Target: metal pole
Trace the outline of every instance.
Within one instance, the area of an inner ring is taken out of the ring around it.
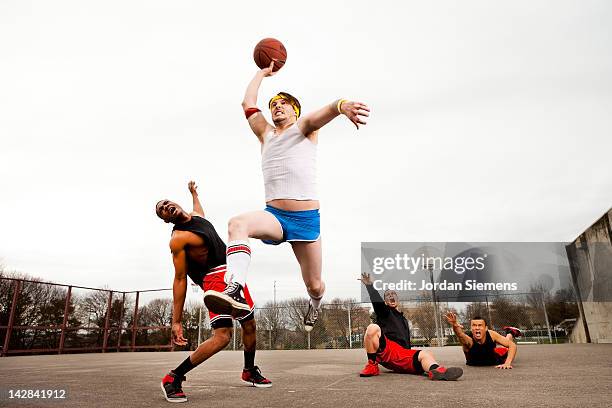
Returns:
[[[541,299],[544,312],[545,320],[547,328],[549,340],[549,344],[552,344],[552,338],[551,331],[549,323],[548,315],[547,314],[546,307],[544,299],[544,294],[545,293],[541,292]]]
[[[103,334],[103,340],[102,353],[106,352],[108,341],[108,335],[110,324],[110,320],[112,305],[112,298],[113,292],[111,291],[110,290],[107,306],[106,316],[104,329]]]
[[[348,326],[349,344],[349,348],[352,349],[352,328],[351,319],[350,304],[348,303],[347,302],[348,321]]]
[[[134,311],[132,329],[131,350],[131,351],[135,351],[136,336],[138,315],[139,291],[137,291],[136,294],[136,298]]]
[[[309,332],[307,332],[307,348],[310,349],[311,349],[311,336],[310,338],[311,333]]]
[[[9,348],[11,335],[12,335],[12,331],[14,323],[15,312],[18,299],[19,292],[21,288],[21,280],[15,280],[14,286],[14,290],[11,308],[10,312],[8,325],[4,341],[4,345],[1,354],[2,356],[6,356]]]
[[[492,320],[491,309],[489,305],[488,298],[485,294],[485,300],[487,312],[489,320],[489,324],[492,330],[494,326]]]
[[[201,334],[202,316],[202,307],[200,304],[199,313],[198,332],[198,346],[202,343],[201,338]]]
[[[233,320],[233,349],[235,352],[236,348],[236,322],[237,321]]]
[[[121,351],[120,350],[121,343],[121,339],[123,324],[122,325],[124,310],[126,292],[123,292],[122,299],[120,314],[118,325],[117,344],[117,352]]]
[[[440,332],[437,315],[438,315],[438,309],[435,292],[434,287],[433,269],[433,265],[428,263],[427,268],[430,273],[430,279],[432,286],[432,296],[433,306],[434,310],[433,310],[435,326],[437,341],[437,345],[440,346],[441,339]]]
[[[65,332],[68,320],[69,308],[72,286],[69,286],[68,289],[66,296],[63,321],[61,328],[61,333],[59,347],[58,354],[62,354],[64,348],[65,338]]]

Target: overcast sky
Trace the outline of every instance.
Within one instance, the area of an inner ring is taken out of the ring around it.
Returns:
[[[265,207],[259,145],[243,117],[240,104],[245,87],[257,69],[252,60],[253,47],[262,37],[278,37],[288,49],[288,63],[276,76],[263,80],[260,103],[283,89],[300,98],[305,113],[341,97],[368,102],[372,111],[369,124],[358,131],[344,118],[337,119],[320,132],[318,167],[327,298],[358,296],[361,241],[570,241],[612,206],[612,3],[604,1],[427,2],[365,1],[262,2],[142,1],[1,1],[0,5],[0,257],[7,268],[56,282],[128,290],[171,287],[173,270],[168,244],[171,228],[155,217],[154,202],[165,197],[190,207],[187,181],[196,179],[206,213],[224,240],[229,217]],[[273,280],[277,281],[279,299],[306,294],[289,245],[270,247],[255,241],[248,283],[258,304],[272,298]]]

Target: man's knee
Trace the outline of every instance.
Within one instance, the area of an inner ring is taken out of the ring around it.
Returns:
[[[311,282],[306,283],[306,285],[308,293],[314,296],[322,296],[324,292],[325,288],[325,287],[324,283],[320,280],[319,281]]]
[[[220,346],[223,347],[227,346],[231,340],[232,334],[232,332],[230,328],[222,327],[224,328],[219,328],[214,330],[212,339]]]
[[[256,326],[255,319],[251,319],[245,322],[241,322],[242,329],[243,333],[247,335],[256,333]]]
[[[425,349],[419,351],[419,360],[426,359],[433,359],[433,353],[427,350],[423,350]]]
[[[369,338],[379,338],[381,334],[381,330],[379,326],[376,324],[370,324],[366,329],[366,331],[365,336]]]
[[[248,229],[248,222],[244,217],[240,216],[235,216],[230,219],[228,223],[228,232],[230,235],[241,234],[247,233]]]

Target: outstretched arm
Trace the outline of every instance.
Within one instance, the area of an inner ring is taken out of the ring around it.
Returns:
[[[492,340],[501,345],[508,348],[507,358],[504,364],[497,365],[496,368],[507,369],[512,369],[512,362],[515,357],[517,350],[517,345],[511,340],[506,337],[501,335],[493,330],[489,330]]]
[[[197,186],[194,181],[190,181],[188,184],[188,188],[192,196],[193,204],[193,208],[192,215],[198,215],[202,217],[205,217],[203,208],[199,200],[198,194],[197,191]]]
[[[458,339],[462,346],[465,351],[469,350],[473,346],[473,342],[472,338],[468,336],[464,333],[463,328],[458,322],[455,314],[451,312],[447,312],[445,316],[447,321],[452,327]]]
[[[247,119],[252,130],[259,140],[263,143],[263,135],[267,132],[273,128],[265,119],[262,113],[259,111],[249,114],[248,109],[257,109],[257,100],[259,88],[264,77],[271,76],[275,74],[272,70],[273,68],[274,61],[272,61],[269,67],[260,70],[255,75],[248,85],[245,94],[242,104],[242,108],[248,116]]]
[[[365,286],[367,290],[375,312],[377,316],[383,317],[389,314],[388,308],[378,292],[374,287],[370,275],[364,272],[361,276],[361,281]]]
[[[360,102],[355,102],[342,99],[335,101],[324,107],[303,117],[302,119],[298,121],[298,125],[303,134],[307,136],[311,133],[319,129],[341,114],[347,116],[355,125],[359,130],[359,124],[365,125],[364,117],[369,117],[370,108],[365,104]]]
[[[183,337],[182,322],[182,314],[187,291],[186,256],[184,244],[180,239],[173,238],[170,242],[170,246],[172,254],[175,271],[175,275],[173,285],[173,302],[172,325],[172,338],[174,343],[178,345],[183,345],[187,344],[187,340]]]

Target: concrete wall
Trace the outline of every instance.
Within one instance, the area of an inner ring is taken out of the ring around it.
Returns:
[[[595,343],[612,343],[612,208],[598,220],[566,248],[573,276],[575,290],[580,296],[582,303],[583,313],[577,323],[571,336],[572,341],[579,342],[586,342],[587,338],[584,326],[585,319],[591,341]]]

